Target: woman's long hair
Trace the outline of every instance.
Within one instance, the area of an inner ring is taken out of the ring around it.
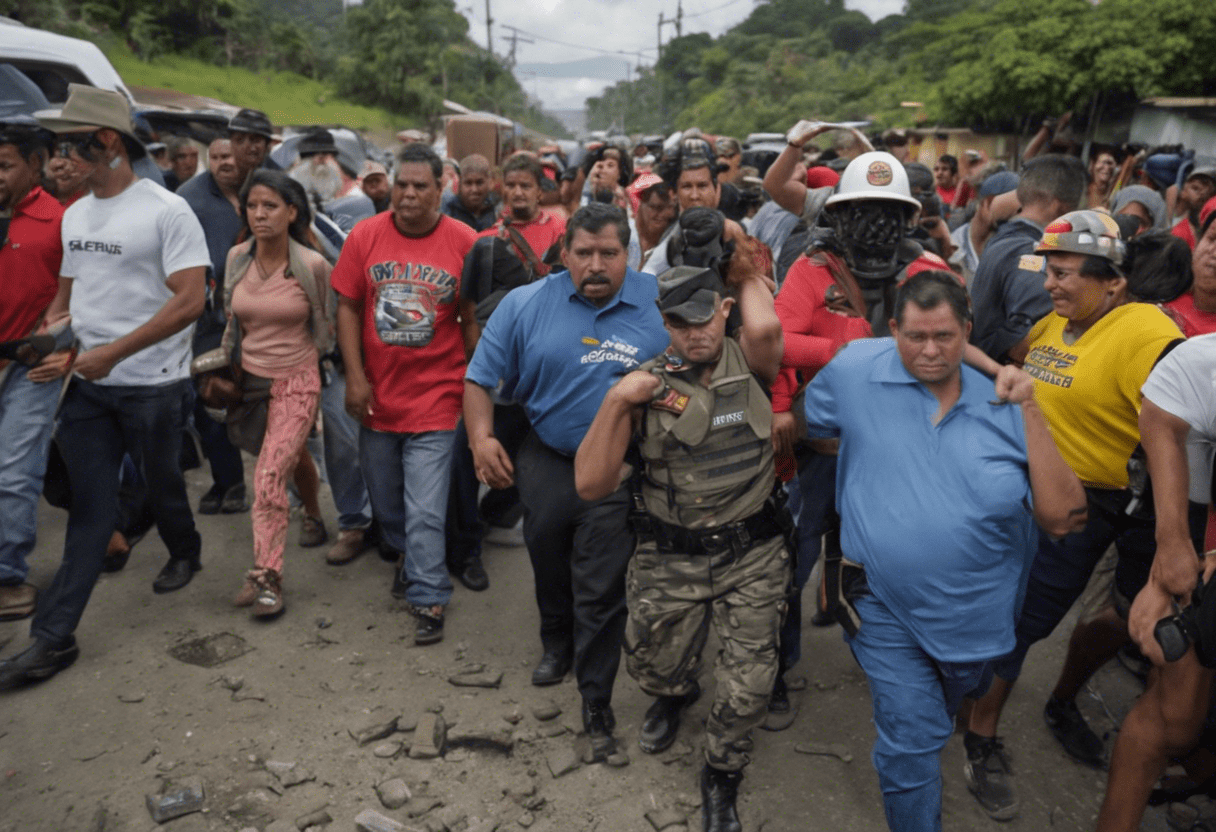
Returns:
[[[275,191],[286,204],[294,206],[297,211],[297,216],[288,229],[289,236],[300,244],[319,251],[319,246],[311,229],[312,215],[307,196],[302,185],[281,171],[259,168],[251,173],[239,194],[240,213],[243,226],[238,242],[249,237],[249,229],[246,206],[249,194],[253,187],[261,185]]]

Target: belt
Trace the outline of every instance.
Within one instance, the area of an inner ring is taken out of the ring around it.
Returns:
[[[781,535],[785,532],[771,511],[767,508],[743,520],[711,528],[694,530],[664,522],[653,517],[649,518],[649,528],[640,533],[641,539],[652,539],[660,553],[687,555],[716,555],[733,551],[737,558],[758,543]]]

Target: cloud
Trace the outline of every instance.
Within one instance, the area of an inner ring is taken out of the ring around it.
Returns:
[[[517,64],[554,64],[609,55],[620,57],[634,65],[652,66],[657,56],[658,23],[660,12],[666,19],[675,15],[677,0],[537,0],[531,3],[507,3],[502,0],[490,0],[493,19],[493,52],[504,57],[511,51],[511,26],[517,30],[515,57]],[[598,95],[615,81],[601,77],[561,78],[536,76],[549,73],[530,66],[531,72],[519,72],[519,81],[528,93],[538,96],[548,109],[581,109],[586,97]],[[684,34],[704,31],[716,37],[746,18],[754,7],[754,0],[683,0]],[[484,0],[457,0],[457,9],[470,20],[470,36],[484,47],[486,34],[486,10]],[[846,0],[846,7],[864,12],[874,21],[902,10],[903,0]],[[675,36],[674,26],[663,26],[663,42]]]

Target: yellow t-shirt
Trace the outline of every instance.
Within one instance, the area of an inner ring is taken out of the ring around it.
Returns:
[[[1142,303],[1129,303],[1110,311],[1070,346],[1062,338],[1067,319],[1052,312],[1033,326],[1028,335],[1030,346],[1024,368],[1036,381],[1036,398],[1064,460],[1086,485],[1109,488],[1125,488],[1128,483],[1126,463],[1139,441],[1138,416],[1141,403],[1141,388],[1163,349],[1172,341],[1183,337],[1175,324],[1154,305]]]

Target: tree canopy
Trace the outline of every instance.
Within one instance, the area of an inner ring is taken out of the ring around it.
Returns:
[[[1209,0],[1173,0],[1169,4],[1124,0],[986,0],[906,0],[903,13],[872,22],[859,12],[847,10],[842,0],[768,0],[759,4],[747,19],[718,38],[693,33],[669,42],[655,67],[639,71],[636,81],[619,83],[588,103],[588,124],[593,129],[621,123],[630,131],[657,132],[695,124],[709,131],[734,134],[784,129],[799,119],[872,120],[884,126],[914,126],[918,121],[1009,130],[1087,103],[1097,92],[1128,96],[1216,94],[1216,5]],[[918,109],[901,106],[910,100],[924,105]]]

